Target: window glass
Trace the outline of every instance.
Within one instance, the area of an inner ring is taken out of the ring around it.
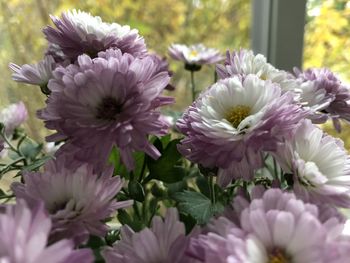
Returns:
[[[307,13],[304,43],[304,57],[303,68],[318,67],[326,67],[333,71],[343,81],[350,85],[350,1],[340,0],[308,0],[307,5]],[[342,123],[344,128],[341,134],[336,133],[330,123],[324,126],[325,130],[335,136],[342,138],[345,142],[347,149],[350,149],[350,125],[347,123]]]

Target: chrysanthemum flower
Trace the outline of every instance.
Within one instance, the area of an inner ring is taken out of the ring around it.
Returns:
[[[67,64],[69,64],[68,62],[70,62],[68,58],[65,55],[61,49],[58,45],[53,43],[49,43],[48,47],[45,53],[45,56],[49,56],[53,57],[53,58],[56,63],[60,63],[68,61],[67,62]]]
[[[325,122],[328,117],[332,118],[335,128],[340,132],[341,128],[339,119],[343,119],[350,122],[350,89],[339,80],[329,69],[323,68],[319,69],[309,69],[303,72],[295,68],[295,73],[298,79],[301,83],[299,90],[301,97],[301,102],[306,106],[312,108],[312,116],[310,116],[313,121],[317,123]]]
[[[281,166],[285,172],[294,174],[294,189],[298,195],[302,196],[306,201],[332,203],[339,206],[350,207],[350,160],[349,156],[344,148],[342,141],[326,134],[320,129],[312,124],[310,120],[306,120],[299,125],[295,132],[294,139],[289,141],[278,150],[275,156]]]
[[[223,58],[219,50],[212,48],[208,48],[201,44],[194,45],[188,46],[180,44],[172,44],[169,48],[169,53],[172,58],[176,60],[183,61],[188,67],[195,66],[200,66],[204,64],[214,64],[224,59]]]
[[[217,70],[218,76],[222,79],[238,75],[243,77],[249,74],[253,74],[257,76],[263,80],[269,80],[274,83],[278,83],[283,92],[289,91],[294,92],[298,85],[297,81],[292,75],[282,70],[277,69],[269,63],[267,61],[264,55],[260,54],[254,55],[253,51],[249,50],[242,49],[231,53],[228,50],[226,54],[226,59],[223,65],[217,64]],[[294,95],[297,97],[297,94]]]
[[[9,64],[10,69],[14,72],[12,75],[12,79],[18,82],[20,82],[33,85],[37,85],[41,87],[45,87],[50,79],[52,78],[52,72],[56,66],[56,62],[52,56],[48,55],[42,61],[37,64],[26,64],[22,66],[19,66],[13,63]]]
[[[169,76],[171,77],[173,74],[173,72],[169,70],[169,65],[165,57],[160,57],[159,55],[155,54],[152,54],[148,55],[153,61],[157,65],[158,70],[156,71],[160,72],[164,72],[164,71],[168,72]],[[171,84],[170,83],[164,88],[167,90],[171,91],[175,90],[175,87]]]
[[[0,122],[4,124],[5,128],[5,132],[6,136],[10,137],[13,133],[16,128],[17,128],[27,120],[28,114],[27,110],[23,102],[17,102],[19,103],[12,104],[5,108],[0,112]]]
[[[242,80],[237,77],[229,78],[219,81],[202,94],[185,112],[177,124],[178,129],[186,136],[178,147],[181,153],[190,160],[206,167],[218,167],[227,170],[229,174],[219,173],[219,178],[229,176],[233,177],[230,165],[241,162],[245,158],[244,162],[248,162],[254,168],[257,164],[256,160],[260,151],[275,150],[277,146],[277,142],[292,132],[296,125],[304,116],[302,109],[297,105],[293,104],[294,99],[291,93],[281,94],[281,90],[278,85],[260,79],[254,75],[248,75]],[[248,164],[242,164],[245,168]],[[249,179],[249,175],[244,179]]]
[[[177,209],[173,208],[168,209],[164,220],[158,216],[153,217],[151,228],[146,228],[137,233],[133,232],[128,226],[123,226],[121,229],[121,240],[117,242],[112,248],[106,248],[102,254],[107,263],[151,263],[160,262],[183,263],[190,263],[195,261],[187,257],[185,253],[190,239],[185,235],[185,227],[183,223],[179,221]]]
[[[350,251],[345,252],[339,248],[335,250],[336,244],[349,248],[350,242],[342,239],[339,225],[336,224],[332,218],[324,222],[319,221],[317,207],[310,204],[305,204],[301,200],[297,200],[293,194],[285,193],[278,189],[271,189],[266,191],[260,199],[255,199],[250,203],[248,207],[241,212],[239,224],[237,225],[224,217],[214,220],[209,227],[209,233],[193,240],[195,245],[192,249],[191,253],[202,262],[214,262],[223,263],[229,262],[239,263],[243,262],[248,263],[259,263],[316,262],[326,263],[327,262],[338,262],[335,254],[343,253],[344,258],[350,254]],[[335,218],[335,222],[339,222]]]
[[[161,114],[156,108],[173,102],[173,98],[165,97],[160,95],[163,90],[169,82],[168,72],[159,72],[158,67],[150,57],[136,58],[128,54],[122,54],[118,49],[100,53],[98,58],[92,59],[86,55],[79,56],[77,63],[64,68],[58,68],[54,73],[54,79],[50,81],[48,86],[52,93],[47,101],[47,107],[39,112],[39,117],[45,121],[47,128],[57,130],[57,134],[49,137],[48,141],[58,141],[65,139],[76,147],[82,149],[78,155],[86,151],[95,152],[96,158],[89,158],[88,162],[106,162],[113,145],[119,148],[123,162],[130,170],[134,166],[132,152],[136,150],[145,152],[153,158],[158,158],[160,153],[147,139],[148,135],[165,135],[169,125],[161,119]],[[81,154],[80,158],[86,154]]]
[[[9,263],[44,263],[48,262],[53,263],[77,263],[75,262],[88,263],[93,262],[93,256],[91,251],[87,249],[73,250],[74,244],[69,240],[62,240],[48,246],[48,238],[51,227],[51,221],[45,212],[43,206],[38,204],[31,210],[23,200],[17,200],[17,205],[7,205],[3,214],[0,211],[0,262]]]
[[[99,174],[93,173],[93,166],[86,164],[81,164],[77,169],[73,170],[65,168],[68,161],[63,158],[60,158],[55,161],[49,161],[45,166],[44,173],[36,172],[31,172],[24,175],[25,184],[19,183],[13,183],[12,188],[17,198],[23,198],[31,205],[38,201],[43,201],[46,208],[52,219],[53,225],[50,237],[51,240],[58,240],[64,238],[72,238],[78,244],[85,241],[89,234],[100,236],[104,236],[108,228],[103,221],[118,209],[129,206],[133,201],[116,202],[115,196],[123,186],[123,182],[119,176],[112,177],[114,169],[110,168]]]
[[[56,29],[48,25],[43,31],[48,41],[58,45],[66,56],[74,60],[80,55],[85,53],[93,57],[97,56],[98,52],[113,48],[119,49],[124,53],[128,53],[134,56],[139,56],[144,54],[147,52],[145,43],[143,38],[139,36],[138,31],[127,26],[122,26],[116,23],[104,23],[99,16],[92,16],[91,14],[78,10],[73,9],[62,13],[61,18],[53,16],[51,18],[56,27]]]

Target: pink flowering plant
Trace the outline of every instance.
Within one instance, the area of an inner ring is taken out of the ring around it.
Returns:
[[[225,59],[219,50],[199,44],[192,45],[172,44],[169,48],[169,57],[181,62],[190,73],[192,102],[181,114],[172,113],[165,107],[174,103],[174,98],[165,95],[176,89],[171,82],[172,73],[166,59],[149,51],[143,38],[136,29],[116,23],[105,23],[101,18],[82,11],[73,10],[62,13],[59,17],[51,16],[53,25],[43,29],[48,45],[43,60],[35,64],[18,65],[10,63],[14,81],[37,86],[46,98],[45,106],[37,111],[37,116],[50,132],[43,143],[30,139],[22,127],[29,115],[22,101],[0,110],[0,180],[3,176],[15,178],[9,189],[0,190],[0,262],[13,263],[37,262],[178,263],[347,263],[350,257],[350,237],[343,232],[346,220],[341,209],[350,208],[350,158],[342,141],[327,134],[317,125],[332,120],[336,130],[341,131],[340,120],[350,121],[350,88],[328,69],[282,71],[268,63],[263,55],[248,50],[228,51]],[[216,63],[216,81],[197,90],[194,77],[203,66]]]

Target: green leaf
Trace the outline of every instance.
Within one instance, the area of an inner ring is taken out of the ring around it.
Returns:
[[[208,181],[209,180],[205,177],[201,175],[199,175],[196,179],[196,184],[198,187],[201,193],[208,197],[210,197],[210,187]]]
[[[130,225],[132,224],[132,220],[130,216],[125,210],[121,209],[119,209],[118,212],[117,217],[119,221],[122,225]]]
[[[130,181],[128,185],[128,189],[130,197],[135,200],[141,202],[143,202],[145,199],[145,194],[144,190],[142,186],[139,182],[135,181]]]
[[[86,247],[91,248],[93,252],[95,257],[95,261],[94,262],[102,263],[105,262],[104,259],[101,254],[102,248],[102,247],[106,246],[106,244],[105,240],[100,238],[101,237],[93,236],[91,235],[88,242],[87,243],[84,247]]]
[[[171,134],[168,134],[164,136],[160,139],[162,143],[162,147],[165,148],[166,148],[169,143],[171,140]]]
[[[196,225],[197,222],[191,215],[187,214],[181,213],[179,214],[180,220],[181,221],[185,224],[186,231],[186,234],[189,234]]]
[[[220,205],[213,205],[210,199],[204,195],[198,192],[190,191],[183,191],[185,192],[180,192],[173,195],[174,199],[179,202],[178,207],[181,212],[186,213],[190,215],[195,219],[196,219],[199,224],[204,224],[208,222],[211,217],[221,210]]]
[[[166,183],[174,183],[182,180],[186,175],[186,170],[182,167],[176,165],[181,158],[181,154],[177,151],[177,145],[180,139],[176,139],[169,142],[163,151],[163,145],[161,140],[157,139],[154,144],[161,153],[162,155],[158,160],[154,160],[147,156],[147,164],[150,174],[148,180],[152,179],[156,179],[162,181]]]
[[[185,180],[181,180],[181,181],[174,183],[169,184],[165,185],[167,186],[167,191],[169,196],[173,196],[175,193],[180,192],[181,192],[185,189],[187,189],[187,182]]]
[[[122,162],[121,159],[119,151],[116,147],[113,147],[113,148],[109,157],[109,161],[114,167],[115,168],[114,173],[115,175],[119,175],[123,177],[123,178],[130,179],[130,173]],[[142,166],[144,161],[145,155],[143,152],[134,152],[133,155],[134,160],[135,164],[135,170],[132,172],[137,175],[141,174]]]
[[[41,151],[43,147],[43,144],[39,144],[35,142],[30,139],[26,138],[21,144],[19,147],[19,151],[28,159],[34,160]]]
[[[49,160],[53,157],[49,156],[44,156],[43,158],[39,159],[28,165],[23,167],[22,171],[35,171],[37,170],[42,166]]]
[[[141,230],[144,226],[143,224],[135,215],[131,216],[125,211],[126,210],[121,209],[118,211],[117,217],[119,222],[123,225],[127,225],[137,232]]]

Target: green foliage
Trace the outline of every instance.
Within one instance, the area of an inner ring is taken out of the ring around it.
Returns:
[[[220,203],[212,203],[210,199],[206,196],[198,192],[190,191],[183,191],[185,192],[180,192],[173,195],[174,199],[178,201],[179,203],[178,207],[181,212],[191,215],[195,219],[196,219],[199,224],[204,224],[208,222],[210,218],[216,214],[223,212],[224,206]]]
[[[166,183],[174,183],[182,180],[186,175],[186,170],[180,165],[175,165],[181,160],[181,154],[177,151],[177,146],[179,139],[171,140],[163,150],[163,145],[161,140],[157,139],[154,144],[161,153],[161,157],[157,160],[153,160],[153,159],[147,156],[147,164],[150,174],[149,172],[148,180],[155,179],[162,181]],[[167,136],[164,140],[168,140]]]

